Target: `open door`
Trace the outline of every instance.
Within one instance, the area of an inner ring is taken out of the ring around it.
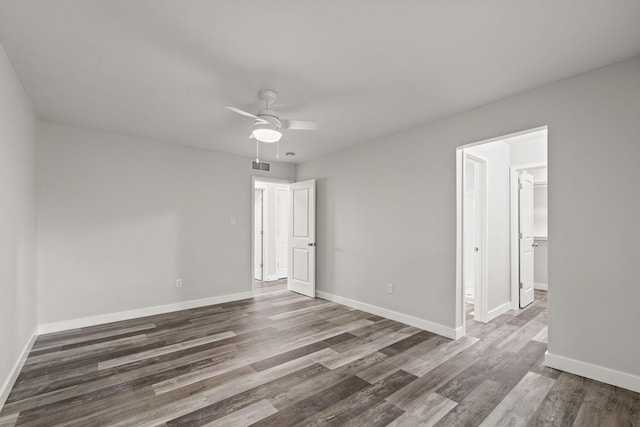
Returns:
[[[255,206],[254,219],[254,279],[261,281],[264,279],[263,272],[263,234],[264,236],[263,227],[263,189],[256,189],[254,192],[254,208]]]
[[[315,203],[315,179],[291,184],[289,194],[289,209],[290,213],[289,224],[289,236],[288,289],[310,297],[315,297],[315,255],[316,251],[315,232]]]
[[[520,307],[522,308],[533,302],[534,298],[534,247],[533,224],[534,217],[533,206],[533,176],[525,172],[521,172],[519,178],[519,267]]]

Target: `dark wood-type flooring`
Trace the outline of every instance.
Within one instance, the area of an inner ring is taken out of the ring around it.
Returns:
[[[426,425],[449,426],[640,426],[640,395],[542,366],[546,343],[546,293],[536,292],[536,301],[524,310],[508,312],[487,324],[476,323],[468,316],[467,336],[456,342],[416,328],[319,299],[312,299],[289,292],[280,284],[265,286],[251,299],[41,336],[38,338],[0,415],[1,426],[240,426],[247,425],[270,426],[405,426]]]

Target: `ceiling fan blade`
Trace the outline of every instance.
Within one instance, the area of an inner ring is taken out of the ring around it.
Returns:
[[[267,121],[257,116],[240,109],[235,107],[225,106],[225,108],[231,111],[241,115],[255,119],[257,123],[264,123],[264,124],[268,123]]]
[[[297,130],[317,130],[319,126],[317,122],[300,120],[293,120],[281,119],[282,128],[286,129]]]
[[[260,119],[258,117],[253,114],[249,113],[245,111],[235,107],[225,106],[225,108],[236,113],[244,116],[249,117],[256,119]]]

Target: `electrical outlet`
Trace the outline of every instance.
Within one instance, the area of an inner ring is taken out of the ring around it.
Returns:
[[[394,290],[393,284],[387,284],[387,293],[389,294],[393,294]]]
[[[175,286],[177,288],[181,288],[183,287],[183,283],[182,279],[176,279]]]

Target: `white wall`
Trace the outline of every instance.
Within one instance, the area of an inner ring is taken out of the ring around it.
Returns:
[[[548,241],[541,240],[536,242],[539,246],[535,248],[534,255],[534,279],[535,287],[543,290],[547,290],[549,281],[548,276]]]
[[[509,177],[510,155],[510,144],[500,141],[490,143],[477,146],[464,150],[477,155],[487,160],[487,193],[486,197],[487,207],[487,255],[488,281],[487,285],[488,291],[488,312],[511,302],[510,253],[510,184]]]
[[[549,353],[639,376],[640,340],[635,339],[640,313],[637,309],[640,293],[636,272],[640,234],[636,219],[640,217],[636,164],[640,154],[640,119],[640,57],[589,72],[367,144],[297,166],[297,179],[317,178],[318,208],[318,289],[419,317],[454,328],[462,323],[462,313],[456,313],[456,186],[455,147],[548,124],[549,128],[549,232],[553,239],[550,245],[549,275],[552,286],[549,292]],[[394,295],[385,294],[385,283],[396,283]],[[584,174],[589,170],[599,170],[599,174]]]
[[[0,408],[3,403],[9,388],[13,368],[36,329],[36,284],[35,189],[35,118],[24,90],[1,44],[0,47]]]
[[[251,170],[251,159],[108,133],[42,123],[38,133],[38,282],[40,323],[42,324],[178,302],[251,291],[251,266],[252,176],[293,179],[295,166],[272,163],[272,173]],[[176,278],[183,278],[183,289],[174,288]]]
[[[511,166],[518,166],[536,163],[547,163],[548,153],[548,148],[547,144],[548,136],[548,130],[544,129],[538,131],[508,139],[510,147],[510,162]]]

